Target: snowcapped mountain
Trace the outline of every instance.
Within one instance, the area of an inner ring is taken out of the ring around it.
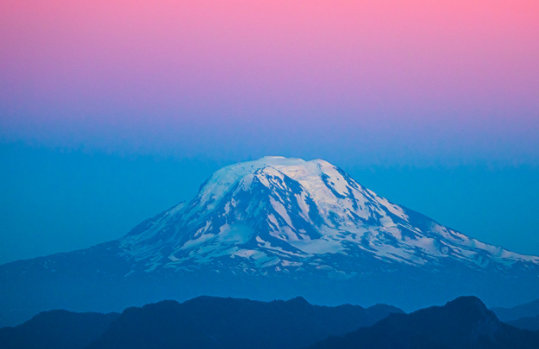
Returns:
[[[140,224],[122,238],[81,250],[0,265],[0,326],[23,321],[42,309],[61,308],[80,311],[119,311],[128,306],[170,299],[183,300],[202,295],[243,297],[262,300],[287,299],[300,295],[317,304],[334,304],[353,303],[367,305],[382,302],[409,309],[440,303],[464,294],[475,294],[491,305],[504,306],[536,299],[539,292],[539,257],[523,255],[481,242],[446,227],[414,211],[392,203],[361,185],[337,167],[323,160],[308,161],[278,157],[266,157],[259,160],[235,164],[215,172],[201,187],[195,198],[188,202],[179,204]]]
[[[265,157],[258,160],[231,165],[216,172],[201,188],[197,196],[187,204],[180,204],[143,223],[121,240],[120,245],[125,255],[136,260],[142,269],[148,272],[158,268],[193,270],[201,265],[212,264],[216,268],[234,268],[247,273],[290,272],[301,270],[320,270],[351,277],[364,269],[358,257],[368,256],[390,264],[401,263],[418,267],[439,268],[449,261],[461,263],[471,268],[504,268],[519,263],[539,264],[539,257],[521,255],[470,238],[417,213],[394,204],[365,188],[337,167],[323,160],[306,161],[281,157]]]

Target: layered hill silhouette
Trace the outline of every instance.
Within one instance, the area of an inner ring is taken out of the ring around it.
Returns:
[[[515,320],[509,321],[507,323],[515,327],[528,330],[535,331],[539,331],[539,315],[534,316],[524,317]]]
[[[18,326],[14,327],[0,328],[0,347],[6,349],[10,348],[31,349],[47,348],[62,349],[81,349],[85,348],[102,335],[120,315],[116,313],[103,314],[99,313],[76,313],[63,310],[55,310],[41,313],[37,315],[30,320]]]
[[[492,309],[501,320],[519,328],[533,330],[539,330],[539,299],[534,301],[523,304],[517,306],[506,308],[494,308]]]
[[[368,308],[349,305],[332,307],[312,305],[300,297],[285,301],[260,302],[243,299],[199,297],[185,302],[165,301],[140,307],[128,308],[120,314],[73,313],[64,311],[54,311],[42,313],[25,323],[16,327],[0,329],[0,342],[5,349],[39,349],[43,348],[68,349],[102,349],[117,348],[146,349],[155,348],[240,349],[245,348],[282,349],[309,348],[313,349],[384,348],[400,349],[439,348],[449,349],[494,348],[530,349],[539,347],[539,333],[520,329],[503,323],[476,297],[460,297],[442,306],[431,307],[406,314],[397,308],[385,305],[379,305]]]
[[[17,327],[0,329],[0,342],[5,349],[40,348],[70,349],[81,348],[161,348],[236,348],[300,348],[314,343],[331,335],[344,334],[359,327],[370,325],[392,313],[401,313],[400,309],[385,305],[378,305],[368,308],[349,305],[330,307],[310,305],[304,298],[295,298],[287,301],[260,302],[241,299],[201,297],[180,304],[174,301],[164,301],[139,308],[128,308],[121,314],[80,314],[63,311],[53,311],[40,314],[29,321]]]
[[[539,333],[520,329],[500,322],[494,313],[486,308],[482,302],[475,297],[460,297],[442,307],[432,307],[420,310],[410,314],[394,314],[372,326],[363,328],[341,337],[327,339],[309,348],[314,349],[356,349],[360,348],[425,349],[483,349],[527,348],[531,349],[539,347]]]
[[[288,299],[299,294],[316,304],[373,304],[380,303],[395,304],[405,309],[415,309],[466,294],[478,295],[489,304],[512,304],[535,298],[539,292],[539,257],[524,255],[482,242],[456,231],[412,210],[393,203],[360,184],[339,168],[323,160],[308,161],[278,157],[266,157],[259,160],[235,164],[217,171],[205,182],[192,200],[179,204],[140,224],[120,239],[77,251],[10,263],[0,266],[0,325],[14,325],[40,311],[59,308],[80,311],[117,312],[130,305],[141,305],[165,299],[186,300],[200,295],[229,296],[263,300]]]
[[[517,320],[521,318],[539,316],[539,299],[512,307],[497,307],[492,309],[501,320],[506,321],[512,321]]]

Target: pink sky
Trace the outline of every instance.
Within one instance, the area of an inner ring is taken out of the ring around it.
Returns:
[[[495,138],[509,131],[512,142],[528,137],[528,147],[538,126],[539,96],[539,2],[535,1],[226,1],[34,1],[4,0],[0,5],[0,107],[3,138],[52,140],[79,136],[112,141],[116,134],[124,135],[128,143],[131,134],[150,133],[161,135],[172,129],[189,138],[189,127],[208,135],[234,133],[239,129],[257,130],[263,127],[277,133],[286,131],[281,124],[306,127],[313,134],[322,133],[330,124],[343,132],[355,127],[364,133],[377,132],[397,137],[402,127],[428,138],[440,126],[451,130],[451,138],[463,129],[472,136],[485,131]]]

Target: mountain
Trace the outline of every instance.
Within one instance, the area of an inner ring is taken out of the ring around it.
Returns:
[[[492,309],[501,320],[518,328],[532,330],[539,330],[539,298],[537,300],[523,304],[518,305],[513,307],[501,308],[494,308]]]
[[[179,204],[140,224],[120,239],[77,251],[0,265],[0,324],[12,324],[42,310],[60,308],[81,311],[118,311],[129,305],[140,305],[164,299],[186,300],[202,294],[241,297],[265,300],[290,298],[299,294],[318,304],[340,304],[344,302],[360,304],[388,303],[411,309],[444,301],[462,294],[478,295],[491,304],[510,304],[534,298],[539,294],[539,257],[523,255],[481,242],[444,226],[425,216],[393,203],[361,185],[339,168],[323,160],[308,161],[278,157],[266,157],[259,160],[235,164],[217,171],[202,185],[197,195],[191,201]]]
[[[521,318],[539,316],[539,299],[523,304],[511,307],[498,307],[492,309],[501,320],[506,322],[509,321],[513,321]]]
[[[164,301],[139,308],[128,308],[121,314],[80,314],[63,311],[57,311],[40,314],[28,322],[14,328],[0,329],[0,342],[5,349],[42,348],[73,349],[78,348],[98,349],[113,348],[218,348],[222,349],[233,348],[300,348],[310,345],[331,335],[345,334],[359,327],[370,325],[386,317],[391,313],[401,313],[399,309],[384,305],[378,305],[366,309],[358,306],[346,305],[331,307],[310,305],[304,298],[296,298],[286,301],[259,302],[242,299],[200,297],[180,304],[174,301]]]
[[[108,314],[92,313],[76,313],[60,310],[56,310],[38,314],[30,320],[16,327],[0,328],[0,339],[1,347],[5,349],[47,349],[51,348],[60,349],[83,349],[98,338],[108,329],[112,322],[118,318],[120,314],[112,313]]]
[[[161,268],[192,270],[201,265],[212,265],[216,268],[233,268],[240,272],[265,274],[273,272],[303,270],[316,271],[321,269],[344,278],[352,277],[364,271],[356,262],[364,257],[389,263],[432,268],[452,262],[461,263],[472,269],[503,268],[519,264],[538,266],[539,257],[525,256],[477,241],[407,209],[394,204],[363,187],[338,168],[323,160],[307,161],[277,157],[267,157],[256,161],[236,164],[217,171],[202,187],[196,198],[187,204],[180,204],[139,226],[120,241],[122,252],[138,261],[133,271],[141,270],[150,271]]]
[[[392,306],[378,305],[369,308],[347,305],[333,307],[310,305],[302,296],[286,301],[261,302],[244,299],[222,298],[203,296],[181,303],[174,301],[164,301],[139,307],[128,308],[120,314],[76,313],[59,310],[42,313],[19,326],[0,329],[0,342],[5,349],[39,349],[43,348],[70,349],[94,349],[125,348],[138,349],[161,348],[237,349],[248,348],[280,349],[309,348],[313,349],[382,348],[402,349],[441,348],[446,349],[487,348],[492,349],[501,348],[530,349],[539,347],[539,333],[520,329],[503,323],[476,297],[460,297],[442,306],[431,307],[407,314]]]
[[[507,322],[509,324],[515,327],[532,331],[539,331],[539,315],[535,315],[537,316],[524,317],[514,320]]]
[[[394,314],[372,326],[363,328],[341,337],[334,337],[323,341],[311,347],[313,349],[382,348],[405,349],[413,348],[474,349],[486,348],[491,349],[502,348],[530,349],[539,347],[539,333],[518,329],[500,322],[492,311],[488,310],[480,300],[474,297],[460,297],[442,307],[433,307],[417,311],[410,314]]]
[[[372,324],[394,312],[402,312],[391,306],[380,305],[365,309],[361,307],[348,305],[333,307],[312,306],[304,298],[297,298],[287,301],[258,302],[242,299],[200,297],[181,304],[173,301],[163,302],[142,307],[127,309],[122,315],[89,349],[126,348],[221,348],[239,349],[244,348],[300,348],[314,343],[328,336],[338,333],[343,334],[359,327]]]

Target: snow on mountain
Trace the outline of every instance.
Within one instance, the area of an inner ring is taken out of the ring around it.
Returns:
[[[140,224],[122,238],[79,250],[0,265],[0,327],[20,323],[40,311],[61,308],[83,311],[118,311],[129,306],[167,299],[184,300],[202,295],[228,296],[265,300],[289,298],[300,295],[318,304],[396,304],[409,310],[445,301],[463,294],[475,294],[491,304],[506,306],[537,298],[539,287],[539,258],[517,254],[476,240],[443,226],[416,212],[392,203],[359,184],[340,169],[323,160],[308,161],[278,157],[266,157],[259,160],[231,165],[214,173],[191,201],[177,205]]]
[[[403,264],[420,268],[428,266],[432,269],[445,263],[458,263],[474,269],[493,268],[506,268],[519,263],[539,264],[539,257],[521,255],[474,239],[441,225],[418,213],[392,203],[364,187],[338,168],[322,159],[309,161],[280,157],[265,157],[258,160],[230,165],[216,172],[202,186],[197,196],[189,202],[180,204],[139,225],[119,242],[122,254],[148,272],[160,268],[180,270],[192,270],[202,266],[210,266],[217,271],[224,268],[252,273],[287,272],[295,270],[320,270],[352,276],[357,272],[366,257],[388,264]]]

